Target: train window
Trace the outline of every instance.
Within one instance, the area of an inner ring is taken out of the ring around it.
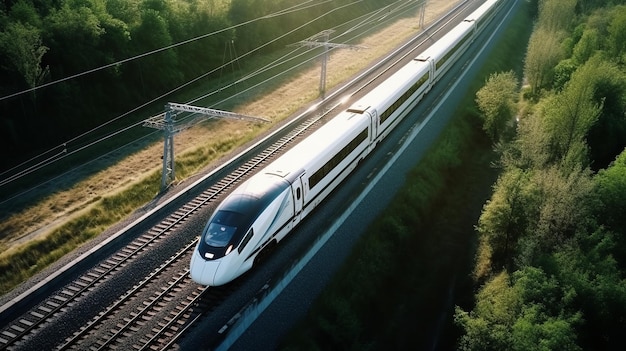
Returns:
[[[249,242],[253,235],[253,228],[250,228],[250,229],[244,238],[241,244],[238,249],[238,252],[241,253],[243,249],[247,244]]]
[[[438,71],[440,67],[461,47],[466,41],[472,37],[469,32],[468,32],[465,37],[454,46],[447,54],[443,56],[443,58],[436,63],[436,68]]]
[[[220,248],[222,247],[226,247],[231,239],[237,228],[213,222],[209,226],[204,234],[204,240],[207,245]]]
[[[414,84],[396,101],[385,111],[381,114],[380,119],[381,124],[396,110],[407,100],[421,87],[427,82],[429,77],[429,73],[428,72],[424,75]]]
[[[297,188],[296,193],[296,199],[299,200],[300,200],[301,196],[301,189],[299,188]]]
[[[341,150],[336,154],[325,164],[317,171],[310,176],[309,181],[309,187],[310,189],[314,187],[340,163],[344,159],[353,151],[364,141],[368,138],[368,129],[366,128],[356,137]]]

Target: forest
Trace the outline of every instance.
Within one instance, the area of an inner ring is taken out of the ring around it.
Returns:
[[[158,100],[166,93],[212,71],[224,63],[225,48],[229,45],[233,55],[242,55],[252,51],[257,55],[266,54],[392,2],[392,0],[361,0],[358,6],[342,7],[354,1],[344,0],[303,2],[299,0],[5,0],[0,2],[0,108],[3,112],[0,118],[0,147],[3,151],[3,170],[45,150],[60,145],[84,132],[108,123],[114,118],[153,100],[151,113],[160,112],[166,100]],[[114,130],[130,125],[150,116],[143,110],[107,127]],[[311,23],[290,35],[280,36],[307,22]],[[199,84],[216,77],[208,74]],[[282,39],[265,44],[278,36]]]
[[[460,340],[459,350],[613,350],[623,348],[626,325],[626,220],[626,54],[626,7],[623,1],[538,0],[536,20],[524,61],[524,79],[520,93],[520,79],[512,72],[493,73],[477,94],[476,101],[484,117],[484,130],[491,136],[499,156],[498,167],[501,171],[490,199],[484,206],[477,227],[479,243],[474,274],[477,289],[473,308],[456,307],[455,320],[464,332]]]

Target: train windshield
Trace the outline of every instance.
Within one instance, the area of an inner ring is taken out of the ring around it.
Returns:
[[[229,211],[218,211],[204,233],[204,241],[207,245],[218,248],[222,248],[227,246],[231,240],[237,229],[237,224],[241,222],[242,215],[238,213]]]

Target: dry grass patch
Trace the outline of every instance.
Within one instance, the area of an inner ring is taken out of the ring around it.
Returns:
[[[111,195],[142,187],[148,192],[148,201],[157,194],[160,177],[155,175],[162,168],[163,143],[159,140],[149,144],[139,151],[122,157],[120,161],[103,170],[84,177],[80,168],[69,173],[57,182],[46,183],[45,187],[56,187],[54,191],[46,190],[50,195],[36,204],[18,213],[11,214],[0,225],[0,250],[4,251],[0,256],[0,260],[7,260],[10,252],[22,252],[33,239],[45,239],[71,221],[81,221],[76,214],[89,213],[104,205],[102,201],[109,201]],[[221,120],[204,123],[175,135],[174,142],[177,158],[177,176],[183,178],[194,174],[237,147],[253,139],[259,133],[268,129],[271,125],[261,125],[229,120]],[[413,17],[403,19],[364,39],[360,44],[368,48],[359,50],[336,50],[332,52],[327,68],[327,84],[328,90],[354,75],[416,33],[419,13]],[[273,123],[283,120],[303,106],[317,98],[320,69],[319,65],[314,65],[288,82],[237,108],[236,112],[270,119]],[[426,23],[431,22],[443,13],[453,7],[456,3],[443,0],[430,0],[425,15]],[[111,218],[123,218],[146,203],[131,202],[130,208],[126,207]],[[87,239],[106,229],[106,225],[100,224],[88,231]],[[149,187],[144,186],[147,176],[157,183]],[[72,248],[65,248],[62,253],[68,252]]]

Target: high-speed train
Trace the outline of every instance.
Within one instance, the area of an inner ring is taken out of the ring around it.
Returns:
[[[484,4],[433,45],[362,98],[234,190],[216,209],[205,226],[193,254],[190,265],[190,275],[195,282],[204,285],[219,286],[230,282],[250,269],[261,252],[284,238],[298,223],[315,209],[352,171],[419,101],[465,50],[502,0],[487,0]]]

